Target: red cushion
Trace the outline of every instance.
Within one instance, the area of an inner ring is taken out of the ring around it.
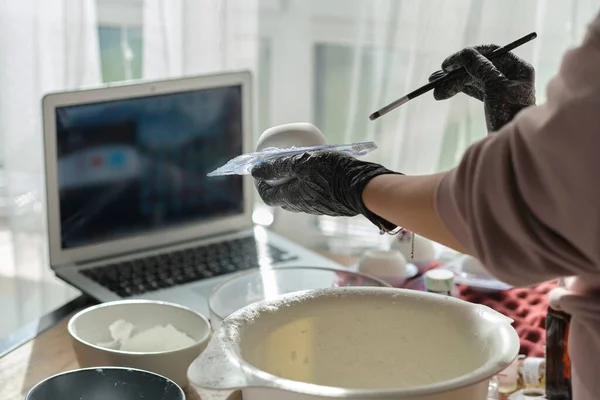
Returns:
[[[485,305],[509,317],[514,320],[514,326],[521,339],[521,347],[520,354],[532,357],[544,357],[546,312],[548,307],[547,293],[556,286],[556,282],[546,282],[534,287],[510,289],[506,291],[485,293],[477,291],[463,285],[459,285],[460,298],[468,301]]]

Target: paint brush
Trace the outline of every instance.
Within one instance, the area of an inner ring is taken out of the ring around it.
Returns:
[[[443,83],[461,76],[467,73],[465,69],[462,67],[447,73],[438,70],[437,74],[442,74],[440,77],[404,96],[368,116],[370,120],[375,120],[413,99],[437,87]],[[487,58],[492,59],[501,56],[526,43],[536,38],[537,34],[533,32],[503,47],[501,47],[492,52]]]

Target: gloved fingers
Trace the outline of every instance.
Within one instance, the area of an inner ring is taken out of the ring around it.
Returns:
[[[502,70],[506,70],[511,71],[519,67],[523,62],[513,54],[509,53],[494,60],[493,62],[486,58],[494,52],[500,46],[492,45],[484,45],[473,48],[466,48],[448,57],[442,64],[443,71],[451,71],[463,67],[474,82],[480,86],[484,93],[487,92],[488,86],[499,83],[504,83],[508,80]],[[502,66],[500,71],[497,66]]]
[[[459,93],[463,91],[464,87],[469,84],[472,79],[469,75],[465,75],[451,80],[440,85],[434,89],[433,93],[435,100],[444,100],[450,98]],[[432,74],[428,77],[430,82],[443,76],[446,73],[443,71],[437,71]]]
[[[514,54],[515,53],[509,53],[491,60],[495,67],[505,75],[510,80],[515,80],[527,82],[534,82],[535,71],[532,65],[522,59]]]
[[[429,82],[431,82],[442,77],[446,75],[446,74],[447,73],[442,70],[438,70],[430,75],[428,79]]]
[[[472,48],[468,48],[461,51],[459,56],[462,64],[465,69],[470,76],[481,85],[484,93],[488,94],[493,94],[499,87],[506,86],[508,82],[508,80],[505,75],[496,68],[492,62],[476,50]]]
[[[293,176],[292,167],[293,169],[293,163],[292,156],[284,156],[282,157],[265,161],[253,167],[251,173],[254,178],[258,180],[272,180],[281,179],[286,177]]]
[[[500,46],[492,44],[484,44],[486,45],[482,45],[474,46],[473,48],[485,57],[487,57],[491,55],[494,51],[500,48]]]
[[[484,95],[483,91],[479,88],[475,86],[471,85],[465,85],[465,86],[462,91],[464,93],[471,97],[475,98],[481,101],[484,101]]]
[[[534,80],[535,72],[533,66],[511,52],[490,60],[496,68],[510,80],[517,80],[531,82]],[[464,50],[453,54],[444,60],[442,64],[442,70],[448,72],[464,66],[464,62],[461,57]],[[480,45],[472,48],[486,58],[488,58],[500,46],[494,45]]]
[[[269,206],[276,207],[285,205],[285,194],[283,191],[285,190],[285,186],[291,182],[285,183],[281,185],[273,186],[262,180],[255,180],[255,186],[259,195],[266,205]]]
[[[456,84],[453,82],[448,82],[445,84],[443,84],[438,87],[434,89],[433,93],[434,99],[439,101],[449,99],[457,94],[462,92],[465,86],[464,85]]]
[[[442,70],[446,73],[464,66],[461,54],[464,50],[455,53],[446,58],[442,63]],[[500,47],[496,45],[481,45],[474,47],[475,50],[485,57],[491,55],[492,52]]]
[[[295,209],[286,204],[285,204],[281,206],[282,209],[289,212],[298,213],[303,212]]]
[[[513,54],[509,54],[510,57],[514,58],[514,66],[515,71],[510,71],[505,72],[505,76],[512,80],[516,80],[526,82],[535,82],[535,71],[534,67],[530,64],[524,61],[515,55]]]

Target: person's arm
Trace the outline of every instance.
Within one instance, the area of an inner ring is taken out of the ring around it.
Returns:
[[[569,336],[573,400],[595,400],[600,396],[600,383],[596,372],[600,367],[600,16],[591,25],[584,44],[565,54],[560,71],[548,87],[546,104],[526,109],[496,134],[488,137],[469,148],[457,168],[444,175],[436,189],[435,204],[438,215],[448,230],[469,253],[477,257],[493,275],[508,283],[523,286],[557,278],[574,276],[565,290],[559,289],[551,296],[552,305],[572,315]]]
[[[362,197],[366,207],[374,213],[403,228],[440,243],[461,252],[465,253],[466,249],[457,241],[447,229],[436,213],[434,196],[438,184],[446,173],[434,174],[436,175],[418,176],[390,175],[382,175],[373,179],[368,183],[363,192]]]
[[[479,258],[489,270],[502,280],[517,285],[527,285],[564,276],[600,276],[600,254],[600,117],[600,19],[596,19],[582,45],[568,52],[565,56],[558,74],[547,87],[547,103],[523,110],[516,118],[497,133],[482,140],[469,148],[457,168],[447,173],[439,183],[436,193],[436,210],[444,225],[469,253]]]

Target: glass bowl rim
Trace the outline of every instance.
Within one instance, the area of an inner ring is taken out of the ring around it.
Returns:
[[[260,267],[234,273],[230,278],[225,280],[214,287],[208,299],[208,304],[209,312],[224,320],[227,316],[223,317],[220,313],[215,310],[212,304],[213,300],[218,292],[224,287],[234,282],[243,277],[255,274],[260,274],[264,271],[278,271],[301,270],[318,270],[332,272],[338,272],[351,274],[360,277],[365,278],[378,283],[383,287],[394,287],[378,277],[368,274],[352,270],[347,267],[334,267],[312,266],[298,266],[263,267]]]

